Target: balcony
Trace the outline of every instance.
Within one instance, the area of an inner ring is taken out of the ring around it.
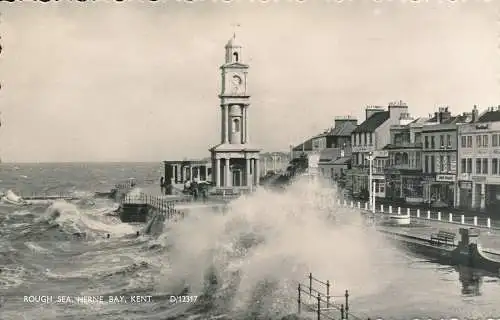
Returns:
[[[389,168],[400,170],[420,170],[423,168],[419,165],[411,164],[405,163],[407,164],[394,164],[389,166]]]
[[[356,145],[352,146],[352,153],[366,153],[375,151],[375,147],[372,143],[371,145]]]
[[[390,144],[384,147],[384,149],[393,151],[400,149],[422,149],[422,143],[418,142],[419,143],[414,143],[406,141],[402,141],[404,142],[398,142]]]

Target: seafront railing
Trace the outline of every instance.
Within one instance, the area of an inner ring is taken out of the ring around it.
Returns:
[[[463,214],[457,214],[449,213],[433,210],[425,210],[409,208],[386,206],[383,203],[375,207],[375,214],[380,214],[409,216],[413,219],[425,221],[429,221],[462,225],[467,226],[473,226],[478,228],[495,229],[500,229],[500,224],[492,225],[492,221],[490,217],[472,216],[467,216]],[[366,211],[370,211],[370,206],[368,202],[357,201],[337,199],[337,204],[343,207],[347,207]]]
[[[304,311],[313,312],[315,315],[317,320],[325,319],[329,320],[346,319],[366,319],[370,320],[370,317],[361,317],[360,315],[356,315],[349,311],[349,293],[347,289],[343,295],[330,295],[331,286],[332,286],[329,280],[325,282],[313,277],[311,272],[307,277],[308,283],[298,283],[298,297],[297,301],[298,305],[298,314],[301,314],[304,307]]]

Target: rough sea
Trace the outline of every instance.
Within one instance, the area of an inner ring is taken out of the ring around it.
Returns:
[[[478,271],[439,265],[401,250],[367,225],[356,211],[336,207],[334,190],[318,182],[299,181],[284,192],[273,192],[260,189],[254,195],[234,201],[226,213],[194,212],[181,221],[163,223],[162,232],[143,234],[144,225],[121,223],[113,212],[118,206],[110,200],[93,198],[93,191],[109,191],[114,185],[134,176],[138,182],[149,180],[158,181],[162,171],[159,163],[71,164],[0,164],[0,187],[3,192],[10,190],[19,195],[70,193],[80,196],[80,200],[31,205],[22,207],[0,203],[0,320],[88,319],[113,320],[162,319],[292,319],[297,310],[297,282],[308,283],[306,277],[311,271],[315,277],[332,283],[331,294],[340,296],[349,289],[351,319],[500,319],[500,284],[497,278]],[[313,315],[302,312],[301,317],[315,319]]]

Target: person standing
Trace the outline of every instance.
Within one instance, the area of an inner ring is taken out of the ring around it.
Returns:
[[[160,179],[160,183],[161,191],[162,195],[164,193],[164,189],[165,185],[164,177],[162,176]]]

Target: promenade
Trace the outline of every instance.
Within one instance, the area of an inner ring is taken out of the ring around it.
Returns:
[[[382,230],[389,231],[422,238],[430,238],[431,234],[435,234],[440,230],[444,230],[458,234],[460,228],[469,228],[471,227],[480,229],[480,236],[479,241],[481,245],[485,250],[500,251],[500,222],[491,220],[483,216],[465,217],[464,215],[460,215],[432,210],[427,210],[423,212],[419,209],[406,208],[396,207],[398,208],[387,207],[383,205],[377,206],[374,214],[368,210],[368,202],[338,200],[338,204],[343,207],[358,209],[366,214],[372,214],[374,218],[374,224],[378,230]],[[381,226],[380,222],[384,221],[389,215],[411,216],[411,226]]]

